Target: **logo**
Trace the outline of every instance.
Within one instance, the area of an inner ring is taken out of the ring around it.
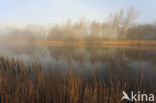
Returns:
[[[129,95],[124,91],[123,90],[123,95],[121,100],[124,101],[122,100],[135,101],[149,101],[153,102],[154,100],[154,94],[141,94],[138,90],[138,92],[136,95],[132,90],[131,95]]]

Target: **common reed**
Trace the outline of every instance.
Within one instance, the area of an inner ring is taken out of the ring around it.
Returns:
[[[91,81],[87,78],[83,76],[81,72],[77,72],[71,71],[65,72],[62,74],[58,71],[52,71],[52,70],[47,73],[44,72],[44,68],[42,68],[40,64],[36,63],[33,63],[33,65],[25,66],[23,62],[20,60],[10,59],[2,57],[0,57],[0,102],[3,103],[119,103],[123,102],[125,103],[129,101],[121,101],[122,93],[123,89],[129,92],[131,88],[130,86],[130,82],[123,82],[116,78],[115,82],[114,80],[110,78],[109,82],[107,82],[103,80],[97,80],[96,76],[95,76],[93,72],[91,77],[92,77]],[[153,86],[145,88],[144,82],[142,80],[142,85],[139,85],[137,79],[132,82],[135,82],[132,86],[141,91],[142,92],[146,92],[146,90],[153,90]]]

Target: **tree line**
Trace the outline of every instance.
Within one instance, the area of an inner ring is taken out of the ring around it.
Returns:
[[[3,36],[4,39],[11,40],[27,40],[31,41],[42,40],[64,41],[83,41],[102,40],[156,40],[156,23],[150,24],[136,24],[135,21],[137,17],[139,14],[138,10],[137,12],[133,7],[130,7],[126,12],[123,8],[118,12],[110,14],[106,21],[101,22],[93,21],[89,21],[84,18],[86,17],[82,17],[79,21],[74,23],[70,20],[63,24],[58,24],[47,28],[43,26],[35,25],[29,25],[25,27],[27,28],[21,29],[9,29]]]

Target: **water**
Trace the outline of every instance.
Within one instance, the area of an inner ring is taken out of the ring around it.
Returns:
[[[0,49],[0,56],[2,56],[10,58],[20,59],[24,62],[26,66],[33,63],[34,62],[39,62],[43,68],[45,72],[49,70],[49,69],[56,70],[62,72],[71,70],[76,71],[80,71],[84,74],[82,75],[89,77],[93,72],[96,76],[97,80],[101,80],[109,81],[110,77],[118,78],[119,80],[126,81],[132,81],[137,78],[139,80],[141,80],[142,75],[147,85],[152,82],[152,86],[156,88],[156,77],[155,79],[156,73],[156,49],[145,49],[123,48],[116,48],[94,47],[90,46],[86,47],[82,47],[62,46],[14,46],[2,46],[1,44]]]

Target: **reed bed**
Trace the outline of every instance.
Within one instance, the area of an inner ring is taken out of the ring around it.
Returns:
[[[82,75],[82,73],[73,71],[65,72],[61,74],[57,71],[49,71],[48,73],[44,73],[44,68],[43,68],[39,65],[41,64],[35,63],[32,65],[28,66],[24,66],[23,62],[20,60],[11,59],[0,57],[0,102],[3,103],[119,103],[123,102],[125,103],[129,101],[121,101],[122,93],[123,90],[130,90],[131,86],[130,88],[129,82],[123,82],[119,80],[115,80],[115,83],[114,81],[110,79],[108,83],[103,80],[97,80],[93,73],[93,77],[92,81],[90,81]],[[142,85],[139,85],[137,79],[133,82],[136,82],[134,86],[137,92],[138,89],[144,92],[149,89],[153,89],[152,86],[147,89],[142,89],[145,88],[144,82],[142,80]]]
[[[56,46],[84,46],[93,45],[108,46],[156,46],[156,41],[152,41],[140,40],[113,40],[115,41],[111,40],[113,41],[109,40],[103,41],[101,40],[97,41],[99,40],[89,41],[73,41],[69,42],[65,41],[49,41],[39,40],[35,42],[35,45],[41,45]],[[19,44],[23,44],[21,43],[19,42]]]

